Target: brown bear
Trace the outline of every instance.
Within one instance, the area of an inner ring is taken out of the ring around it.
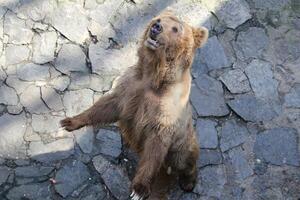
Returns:
[[[189,102],[189,97],[191,85],[191,67],[196,48],[200,47],[207,41],[208,33],[205,27],[195,28],[180,20],[169,11],[165,11],[151,20],[143,36],[142,42],[138,51],[138,61],[136,65],[128,69],[112,92],[100,98],[92,107],[78,115],[61,121],[61,125],[68,131],[72,131],[88,125],[107,124],[117,122],[125,142],[139,154],[140,158],[135,176],[132,182],[132,191],[131,198],[135,200],[140,199],[166,199],[165,183],[160,180],[170,169],[178,174],[180,187],[186,191],[191,191],[195,185],[197,175],[196,162],[199,152],[199,147],[193,126],[191,106]]]

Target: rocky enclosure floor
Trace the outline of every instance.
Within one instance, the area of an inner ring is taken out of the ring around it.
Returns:
[[[143,1],[137,0],[0,0],[0,7],[0,200],[45,200],[49,199],[116,200],[128,199],[130,182],[133,176],[137,160],[136,155],[124,146],[116,126],[104,127],[84,128],[72,133],[59,129],[59,121],[65,117],[77,114],[92,105],[97,99],[110,90],[117,77],[129,66],[135,63],[138,44],[147,21],[169,6],[181,17],[194,26],[205,25],[210,31],[210,37],[206,46],[197,52],[192,71],[193,79],[191,102],[194,108],[194,118],[201,148],[201,152],[198,164],[199,172],[198,183],[192,193],[186,193],[175,187],[170,196],[171,200],[209,199],[232,200],[299,200],[300,195],[300,4],[298,0],[164,0]]]

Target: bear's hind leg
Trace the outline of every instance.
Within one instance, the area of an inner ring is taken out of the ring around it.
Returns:
[[[151,185],[151,193],[148,199],[146,200],[167,200],[168,198],[168,194],[170,190],[170,189],[175,183],[176,178],[173,174],[169,175],[167,172],[167,169],[164,167],[162,167],[159,172],[155,178],[154,182]]]
[[[179,170],[179,184],[182,190],[186,191],[187,192],[191,192],[195,186],[197,181],[197,161],[199,154],[199,144],[198,146],[197,140],[191,139],[189,143],[190,144],[186,144],[188,149],[187,152],[182,153],[184,154],[182,159],[185,161],[184,167],[180,169]]]
[[[180,170],[179,173],[179,184],[181,189],[187,192],[191,192],[194,188],[196,184],[197,178],[197,171],[196,164],[192,164],[194,165],[188,167],[183,170]]]

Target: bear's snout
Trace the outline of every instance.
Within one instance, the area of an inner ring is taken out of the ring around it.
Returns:
[[[156,36],[162,32],[163,30],[163,29],[162,25],[158,22],[157,22],[153,24],[150,31],[150,36],[152,39],[156,39]]]

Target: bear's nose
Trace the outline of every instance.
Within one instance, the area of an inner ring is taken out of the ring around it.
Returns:
[[[158,22],[157,22],[153,24],[151,28],[150,35],[150,36],[155,38],[157,35],[163,31],[163,29],[162,25]]]

